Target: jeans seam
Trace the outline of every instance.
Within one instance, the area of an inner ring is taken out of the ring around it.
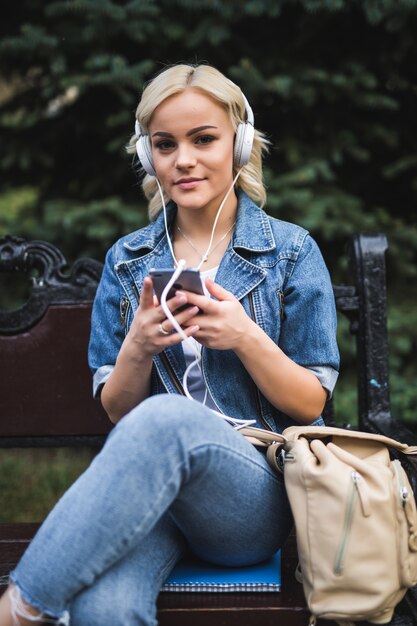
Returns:
[[[249,462],[263,471],[282,487],[282,484],[274,473],[252,458],[225,445],[213,442],[201,444],[194,447],[190,448],[189,453],[190,456],[201,449],[214,448],[220,450],[224,450],[236,457],[242,457]],[[154,517],[159,508],[158,504],[164,497],[166,493],[175,483],[168,481],[164,486],[159,495],[158,499],[154,500],[153,505],[148,511],[147,514],[135,528],[131,533],[129,537],[121,537],[121,541],[119,543],[119,547],[126,543],[130,547],[135,538],[143,526],[150,518]],[[113,554],[110,560],[112,561],[121,550],[113,550]],[[180,462],[177,467],[179,471],[185,467],[185,462]]]

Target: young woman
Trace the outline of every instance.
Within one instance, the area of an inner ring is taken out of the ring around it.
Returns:
[[[254,129],[252,112],[240,89],[211,66],[178,65],[164,70],[145,88],[136,113],[136,134],[131,143],[147,173],[142,184],[150,205],[150,225],[118,241],[109,251],[94,306],[89,358],[94,375],[94,389],[113,423],[117,423],[100,454],[54,508],[11,576],[11,586],[0,602],[0,626],[16,623],[49,622],[79,626],[156,625],[155,604],[160,587],[187,547],[208,561],[234,566],[258,562],[272,555],[285,540],[292,522],[283,482],[270,468],[264,455],[217,413],[237,419],[254,419],[259,427],[281,430],[292,424],[320,423],[320,414],[337,378],[338,354],[335,338],[335,308],[329,276],[316,244],[303,228],[268,217],[260,207],[265,203],[261,158],[266,145],[263,135]],[[168,302],[166,311],[154,297],[150,269],[173,268],[181,260],[202,270],[206,295],[179,290]],[[201,351],[201,366],[192,368],[187,381],[182,378],[196,347]],[[183,397],[183,382],[187,383],[194,399]],[[166,224],[162,209],[166,202]]]

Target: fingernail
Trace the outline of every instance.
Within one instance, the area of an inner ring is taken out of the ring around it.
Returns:
[[[187,302],[187,299],[185,295],[183,294],[178,294],[177,292],[176,296],[176,300],[178,304],[182,304]]]

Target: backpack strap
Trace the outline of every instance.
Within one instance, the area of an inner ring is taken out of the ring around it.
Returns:
[[[410,446],[383,435],[333,427],[309,426],[292,426],[285,429],[282,434],[264,429],[253,427],[244,427],[238,429],[240,433],[254,445],[258,447],[268,447],[267,454],[267,458],[271,465],[281,473],[283,472],[276,460],[276,454],[280,448],[284,448],[287,443],[291,441],[295,441],[302,437],[309,439],[322,439],[335,436],[345,438],[359,439],[377,442],[399,451],[407,455],[417,455],[417,446]]]
[[[383,435],[333,427],[305,426],[292,426],[284,430],[283,436],[288,441],[294,441],[302,437],[309,439],[321,439],[334,436],[345,438],[359,439],[377,442],[399,451],[407,455],[417,455],[417,446],[410,446]]]
[[[252,427],[244,427],[237,430],[251,443],[257,447],[267,447],[267,459],[271,467],[279,473],[283,474],[283,468],[278,464],[277,457],[277,452],[284,446],[287,441],[285,437],[282,435],[273,431]]]
[[[263,447],[270,446],[276,443],[280,445],[277,447],[282,447],[287,441],[286,437],[281,434],[269,430],[252,427],[244,427],[242,428],[238,428],[238,431],[255,446]]]

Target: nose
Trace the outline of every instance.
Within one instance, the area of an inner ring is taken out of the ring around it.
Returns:
[[[192,148],[189,144],[178,144],[177,151],[175,163],[175,167],[178,169],[187,169],[196,166],[196,158]]]

